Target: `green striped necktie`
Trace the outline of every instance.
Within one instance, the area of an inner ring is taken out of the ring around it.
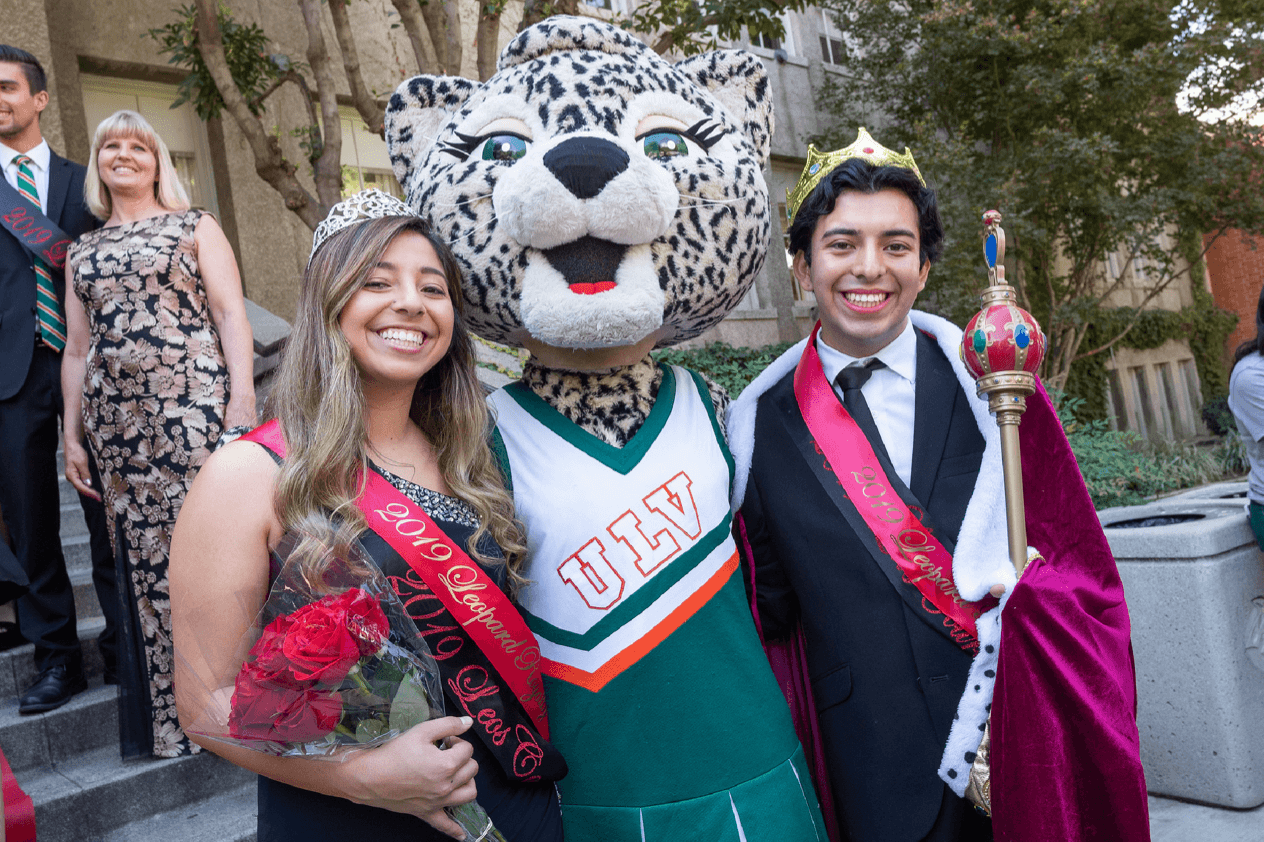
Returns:
[[[51,266],[39,258],[34,258],[33,265],[36,277],[36,310],[38,335],[45,345],[57,352],[64,350],[66,342],[66,324],[56,295]],[[32,167],[33,159],[20,154],[15,160],[17,167],[17,190],[37,209],[41,207]]]

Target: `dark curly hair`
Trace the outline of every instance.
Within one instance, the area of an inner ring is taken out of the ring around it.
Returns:
[[[936,261],[941,254],[943,239],[943,226],[938,210],[935,190],[922,185],[914,171],[903,167],[877,166],[858,158],[845,161],[824,178],[801,204],[791,225],[789,235],[791,255],[802,252],[807,263],[811,265],[811,242],[818,220],[833,211],[838,196],[847,190],[870,194],[889,189],[895,189],[907,195],[917,210],[919,222],[920,264]]]

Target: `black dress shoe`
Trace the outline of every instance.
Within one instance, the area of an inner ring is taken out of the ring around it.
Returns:
[[[65,664],[60,664],[45,669],[19,699],[19,713],[24,715],[47,712],[62,706],[75,694],[87,690],[87,685],[81,670],[73,670]]]

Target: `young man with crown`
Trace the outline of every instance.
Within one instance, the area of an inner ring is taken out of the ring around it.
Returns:
[[[735,530],[749,569],[757,620],[788,693],[834,838],[865,842],[1012,840],[1148,839],[1146,796],[1139,758],[1128,619],[1117,571],[1057,417],[1042,389],[1030,398],[1022,426],[1022,451],[1032,560],[1019,582],[1009,561],[999,434],[958,354],[963,332],[944,319],[912,309],[942,248],[943,231],[935,199],[910,154],[887,150],[861,129],[855,144],[825,155],[810,146],[804,173],[787,200],[794,276],[817,299],[820,321],[810,337],[789,350],[752,383],[730,410],[728,432],[737,465],[734,506],[740,513]]]

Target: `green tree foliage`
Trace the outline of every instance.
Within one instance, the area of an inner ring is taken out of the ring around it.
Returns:
[[[856,124],[867,124],[887,147],[910,145],[939,196],[948,232],[946,258],[934,270],[923,303],[962,324],[977,307],[976,293],[986,283],[978,243],[982,210],[1001,209],[1008,236],[1009,278],[1047,333],[1050,345],[1042,375],[1053,386],[1065,385],[1073,362],[1102,353],[1137,329],[1141,313],[1163,290],[1190,272],[1178,231],[1219,234],[1229,227],[1264,231],[1264,149],[1258,130],[1241,121],[1202,122],[1198,119],[1260,90],[1261,5],[1237,0],[1190,0],[1178,6],[1159,0],[828,0],[844,35],[847,72],[833,77],[825,100],[838,119],[838,131],[819,140],[833,147],[851,142]],[[1135,290],[1128,316],[1119,319],[1115,292]]]
[[[223,33],[227,62],[235,82],[246,98],[253,114],[260,115],[263,111],[262,97],[270,92],[276,79],[291,69],[288,56],[268,53],[269,38],[257,24],[243,24],[236,21],[226,7],[221,6],[218,15],[220,28]],[[189,72],[179,86],[179,97],[172,108],[190,101],[199,117],[205,120],[219,117],[224,107],[224,103],[197,48],[196,6],[188,5],[173,10],[177,19],[147,32],[159,45],[160,53],[168,56],[170,63],[188,68]]]
[[[804,0],[655,0],[637,4],[623,24],[638,34],[654,36],[653,46],[660,54],[672,50],[687,55],[717,48],[721,43],[741,40],[744,28],[753,40],[758,34],[780,39],[785,35],[778,14],[785,11],[802,11],[809,4]]]
[[[292,0],[300,12],[307,37],[306,62],[298,62],[278,50],[263,29],[253,22],[239,22],[220,0],[197,0],[173,10],[174,20],[148,31],[170,63],[189,71],[180,86],[182,101],[190,101],[205,120],[227,111],[244,135],[254,157],[257,174],[281,195],[287,207],[313,230],[341,195],[341,123],[337,99],[349,89],[351,102],[371,131],[382,133],[385,102],[365,84],[358,55],[357,33],[348,10],[352,0]],[[555,14],[577,14],[580,0],[481,0],[475,27],[462,26],[459,0],[391,0],[392,9],[381,15],[380,32],[402,27],[412,48],[415,74],[459,75],[464,67],[462,56],[473,50],[477,76],[487,80],[495,71],[502,15],[519,13],[523,28]],[[745,26],[752,34],[783,35],[779,11],[803,9],[806,0],[654,0],[636,5],[632,14],[619,21],[652,43],[657,52],[693,53],[714,45],[718,39],[736,40]],[[264,121],[268,98],[287,84],[298,88],[307,113],[302,124],[279,127]],[[295,138],[310,168],[301,174],[285,154],[280,135]],[[334,50],[327,45],[323,32],[330,23],[335,37]],[[406,71],[395,83],[413,74]]]
[[[1129,431],[1111,431],[1103,420],[1083,420],[1084,403],[1078,398],[1056,391],[1053,396],[1069,442],[1096,508],[1138,504],[1178,490],[1242,475],[1249,469],[1238,437],[1231,435],[1209,448],[1183,442],[1151,442]]]

